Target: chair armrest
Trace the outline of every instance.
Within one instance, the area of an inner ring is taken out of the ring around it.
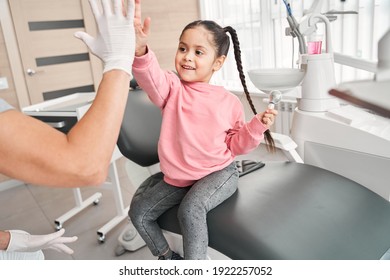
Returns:
[[[296,151],[297,145],[289,136],[283,134],[277,133],[272,132],[271,134],[273,138],[275,143],[275,147],[283,151],[283,152],[289,160],[290,161],[294,162],[303,163],[303,160]]]

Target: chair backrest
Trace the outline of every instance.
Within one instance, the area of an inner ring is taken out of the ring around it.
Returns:
[[[129,94],[124,116],[117,143],[120,152],[128,159],[144,167],[152,165],[159,162],[157,150],[157,146],[160,133],[161,122],[162,118],[160,109],[153,104],[143,90],[137,89],[129,91]]]

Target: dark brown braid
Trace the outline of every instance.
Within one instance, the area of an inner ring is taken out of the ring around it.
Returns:
[[[252,110],[256,116],[257,112],[254,105],[248,90],[247,87],[244,73],[242,65],[241,54],[240,46],[237,34],[235,30],[230,26],[228,26],[224,28],[224,32],[229,32],[231,36],[233,44],[234,52],[234,54],[239,75],[244,91],[245,94],[249,104]],[[275,152],[275,145],[274,140],[270,132],[270,130],[265,130],[264,135],[265,141],[267,145],[267,149],[270,151]]]
[[[241,52],[239,44],[238,37],[236,31],[230,26],[228,26],[224,28],[224,32],[229,32],[231,36],[233,43],[234,53],[236,61],[237,68],[239,72],[239,76],[247,99],[254,114],[256,115],[257,113],[256,109],[251,98],[247,88],[245,77],[243,70],[241,59]]]
[[[245,77],[242,65],[240,45],[236,31],[230,26],[223,28],[213,21],[207,20],[197,20],[189,24],[183,29],[182,34],[188,29],[194,28],[198,26],[201,26],[205,28],[213,34],[214,44],[216,48],[217,52],[217,58],[223,55],[227,56],[230,44],[229,36],[225,35],[228,31],[232,39],[234,49],[234,53],[237,67],[239,74],[240,79],[248,102],[252,110],[255,115],[258,114],[256,110],[247,88]],[[268,150],[274,152],[275,150],[275,144],[269,129],[264,132],[265,143],[266,142]]]

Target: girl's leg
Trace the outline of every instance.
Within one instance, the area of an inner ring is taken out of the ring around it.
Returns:
[[[208,212],[230,197],[237,189],[239,174],[234,161],[232,164],[221,170],[212,173],[196,182],[191,188],[185,196],[180,205],[178,215],[179,220],[183,237],[184,253],[184,259],[206,259],[207,255],[208,239],[208,233],[206,217]]]
[[[138,188],[133,198],[130,206],[129,215],[133,224],[149,248],[153,255],[160,256],[169,251],[169,246],[157,222],[159,216],[172,207],[180,203],[180,202],[187,192],[189,188],[185,188],[175,187],[168,184],[162,180],[155,184],[151,182]]]

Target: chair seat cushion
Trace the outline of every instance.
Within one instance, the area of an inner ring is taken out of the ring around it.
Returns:
[[[315,259],[319,260],[330,259],[380,259],[390,247],[390,202],[357,183],[339,175],[320,168],[304,164],[289,162],[267,162],[265,166],[240,178],[238,191],[231,197],[208,214],[209,246],[233,259]],[[181,234],[176,215],[178,207],[173,207],[157,220],[163,229]]]

